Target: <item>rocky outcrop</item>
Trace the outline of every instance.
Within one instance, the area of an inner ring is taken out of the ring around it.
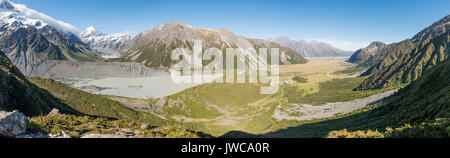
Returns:
[[[27,133],[27,131],[30,126],[30,122],[27,116],[17,110],[16,110],[12,112],[0,111],[0,137],[13,138],[72,138],[69,133],[68,133],[63,130],[62,129],[60,133],[54,134],[48,134],[48,135],[40,132],[36,133]],[[53,109],[49,115],[59,115],[59,110],[55,109]]]
[[[56,29],[49,26],[40,29],[30,26],[26,27],[12,28],[8,26],[0,26],[0,50],[4,52],[17,67],[23,72],[33,71],[34,68],[46,60],[56,60],[79,61],[95,61],[100,60],[100,57],[96,55],[94,51],[87,45],[81,42],[76,36],[59,32]]]
[[[52,109],[48,115],[49,116],[56,116],[60,114],[59,110],[57,109]]]
[[[22,113],[16,110],[17,111],[10,112],[0,111],[0,137],[14,137],[25,134],[29,126],[29,121],[27,117]]]
[[[360,64],[358,63],[363,63],[370,59],[370,58],[374,56],[382,50],[387,46],[387,44],[380,42],[372,42],[368,47],[357,50],[350,58],[348,61],[348,62],[355,63]]]

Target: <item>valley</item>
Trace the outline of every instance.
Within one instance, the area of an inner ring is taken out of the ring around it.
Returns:
[[[189,88],[173,95],[163,97],[154,99],[138,99],[108,96],[108,98],[118,101],[129,107],[145,113],[149,113],[165,119],[182,123],[191,128],[216,136],[220,136],[232,131],[241,131],[256,134],[261,134],[292,126],[301,122],[334,117],[347,114],[375,103],[385,97],[392,95],[396,90],[387,91],[351,92],[363,79],[354,75],[345,78],[328,76],[329,72],[333,72],[350,68],[356,65],[346,63],[344,57],[336,57],[334,58],[307,58],[310,62],[306,64],[296,65],[284,65],[280,67],[280,77],[285,86],[294,86],[298,92],[301,91],[305,93],[293,93],[298,95],[293,102],[289,101],[289,96],[286,96],[282,93],[287,93],[282,85],[278,93],[271,95],[263,95],[259,94],[259,84],[224,84],[208,83]],[[351,83],[342,87],[324,87],[323,83],[338,83],[340,82]],[[308,80],[304,83],[298,83],[291,79],[296,76],[302,76]],[[327,94],[319,94],[322,92],[333,93],[332,99],[328,98]],[[318,100],[301,100],[301,98],[308,98],[310,96]],[[347,91],[353,95],[350,96],[342,91]],[[129,83],[136,83],[131,79]]]
[[[450,62],[448,57],[450,38],[450,15],[445,15],[416,34],[401,41],[391,43],[358,41],[361,35],[364,39],[373,38],[367,34],[337,31],[333,37],[342,37],[341,41],[325,39],[306,31],[303,39],[291,39],[290,36],[298,36],[297,25],[287,25],[276,32],[271,28],[256,26],[245,31],[236,31],[236,27],[222,24],[206,25],[193,22],[196,26],[181,22],[164,21],[146,26],[145,31],[114,33],[105,26],[99,27],[109,33],[100,32],[90,25],[85,31],[80,31],[74,26],[9,0],[0,0],[0,137],[27,138],[231,138],[380,138],[450,137],[450,115]],[[254,32],[263,32],[278,38],[266,38]],[[383,32],[375,37],[382,38],[394,32]],[[273,93],[264,93],[264,88],[272,90],[277,87]],[[309,29],[326,34],[326,30]],[[185,83],[175,83],[181,77]],[[345,37],[355,41],[347,42]],[[344,30],[349,26],[339,26]],[[231,28],[215,28],[211,26]],[[340,48],[355,50],[347,51]]]

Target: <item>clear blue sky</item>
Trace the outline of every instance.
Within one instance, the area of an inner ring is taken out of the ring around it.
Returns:
[[[240,35],[255,38],[271,38],[286,35],[293,39],[325,39],[333,42],[348,42],[348,44],[359,44],[372,41],[397,42],[411,37],[422,29],[450,13],[450,0],[306,0],[218,0],[100,0],[10,0],[15,3],[25,4],[30,8],[46,14],[59,20],[72,24],[82,31],[89,26],[94,26],[97,30],[108,33],[129,31],[133,35],[146,30],[151,29],[159,24],[174,21],[182,22],[199,27],[224,28]]]

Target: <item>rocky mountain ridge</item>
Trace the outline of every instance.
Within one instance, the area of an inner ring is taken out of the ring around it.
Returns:
[[[123,46],[121,50],[122,54],[120,61],[128,61],[139,62],[151,67],[169,67],[175,63],[171,59],[171,54],[174,49],[179,48],[192,48],[195,40],[201,40],[202,42],[203,50],[214,47],[224,51],[227,48],[241,48],[245,49],[252,48],[280,48],[280,53],[284,53],[284,58],[280,58],[282,64],[300,64],[305,63],[308,61],[293,50],[289,48],[281,46],[279,44],[265,40],[252,39],[237,35],[224,29],[199,28],[179,22],[172,22],[170,23],[162,24],[152,29],[139,34],[134,37]]]
[[[12,3],[8,0],[2,0],[0,4],[0,50],[4,52],[19,69],[24,72],[29,71],[33,71],[34,68],[45,60],[58,60],[81,61],[97,61],[102,59],[86,43],[82,42],[74,32],[77,30],[72,26],[66,23],[54,19],[50,17],[30,9],[26,8],[26,6]]]
[[[288,39],[290,38],[286,36],[282,36],[274,39],[270,39],[268,40],[273,41],[278,43],[283,46],[288,47],[299,53],[301,55],[305,57],[331,57],[348,56],[352,55],[352,53],[354,52],[341,50],[332,46],[329,44],[312,40],[313,41],[303,40],[294,40]]]
[[[108,34],[101,32],[97,31],[94,27],[90,26],[85,31],[80,34],[81,39],[86,43],[90,45],[93,49],[97,50],[97,53],[101,56],[108,59],[109,58],[116,58],[120,57],[120,53],[119,50],[122,46],[123,45],[131,39],[131,38],[132,37],[125,33]]]
[[[429,26],[410,39],[400,42],[387,45],[379,49],[375,49],[367,56],[368,52],[355,53],[354,56],[364,57],[359,59],[360,62],[358,66],[363,67],[368,67],[368,70],[361,75],[366,76],[371,76],[355,89],[359,90],[376,89],[392,86],[399,86],[407,84],[421,77],[426,72],[439,63],[448,58],[448,52],[450,24],[450,15],[447,16]],[[351,60],[355,62],[359,60]]]

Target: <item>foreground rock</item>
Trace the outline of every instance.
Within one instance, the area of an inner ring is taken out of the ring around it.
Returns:
[[[16,110],[12,112],[10,112],[0,111],[0,137],[14,137],[25,134],[29,126],[29,119],[22,113]]]
[[[71,134],[69,134],[63,130],[59,133],[57,134],[49,134],[48,137],[51,138],[73,138],[69,135]]]
[[[47,115],[50,116],[56,116],[60,114],[59,111],[60,110],[53,108],[55,109],[50,110],[52,111]]]

